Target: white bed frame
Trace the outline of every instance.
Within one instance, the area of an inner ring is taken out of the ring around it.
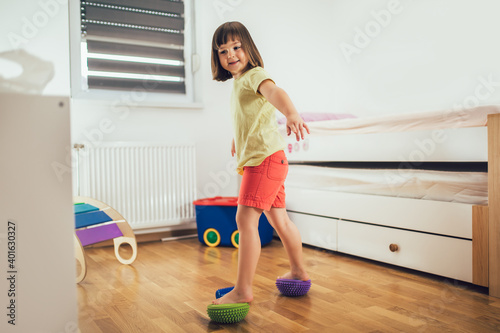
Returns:
[[[500,297],[500,124],[500,114],[488,115],[488,127],[483,127],[412,132],[332,136],[327,138],[311,135],[308,142],[296,143],[290,140],[292,150],[288,154],[289,161],[398,161],[411,164],[423,161],[488,161],[488,206],[360,194],[344,193],[287,186],[287,208],[291,218],[300,230],[304,243],[320,247],[468,282],[489,288],[490,296]]]

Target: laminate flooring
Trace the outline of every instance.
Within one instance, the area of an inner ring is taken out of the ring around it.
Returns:
[[[238,249],[227,247],[208,248],[197,241],[197,237],[181,240],[139,244],[137,260],[131,265],[122,265],[115,259],[113,247],[91,248],[85,250],[88,269],[87,277],[77,285],[79,316],[79,326],[82,333],[173,332],[420,332],[500,332],[500,299],[489,297],[486,289],[440,277],[421,273],[355,257],[304,246],[304,257],[312,282],[311,290],[305,297],[289,298],[280,295],[275,286],[276,277],[288,271],[288,262],[283,246],[278,239],[263,247],[254,282],[254,300],[245,319],[237,324],[223,325],[212,322],[207,316],[206,308],[213,298],[216,289],[231,286],[235,281]]]

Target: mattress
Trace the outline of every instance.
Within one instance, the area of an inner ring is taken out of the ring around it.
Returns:
[[[333,120],[313,121],[308,122],[311,134],[306,136],[305,140],[297,142],[294,135],[285,136],[287,157],[292,161],[408,161],[412,164],[429,161],[469,162],[480,161],[487,161],[487,115],[500,113],[500,106],[492,105],[460,110],[449,110],[348,119]],[[279,129],[285,133],[284,126]],[[304,119],[310,119],[303,114]]]
[[[486,205],[488,200],[488,176],[486,172],[462,172],[408,169],[362,169],[338,168],[304,165],[290,165],[285,186],[329,191],[409,198],[439,201]]]
[[[305,114],[303,117],[306,121],[310,130],[312,135],[331,135],[354,134],[382,133],[395,132],[421,131],[425,130],[476,127],[486,126],[488,114],[500,113],[500,106],[496,105],[490,105],[486,106],[479,106],[474,108],[460,109],[457,110],[453,109],[425,112],[386,115],[351,119],[331,120],[315,121],[307,122],[307,118]],[[284,124],[280,129],[283,135],[286,132]]]

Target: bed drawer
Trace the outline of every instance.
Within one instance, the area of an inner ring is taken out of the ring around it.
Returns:
[[[468,240],[422,233],[360,223],[339,220],[337,229],[338,235],[338,251],[383,262],[456,279],[472,283],[472,241]]]
[[[347,220],[365,222],[385,226],[464,238],[472,239],[472,205],[468,204],[383,196],[336,192],[327,190],[300,188],[289,186],[287,190],[287,208],[292,211],[301,212]]]
[[[321,217],[300,213],[288,212],[290,218],[299,229],[303,243],[314,246],[320,247],[326,249],[337,251],[337,219]]]

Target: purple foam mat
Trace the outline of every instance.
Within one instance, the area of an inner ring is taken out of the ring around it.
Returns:
[[[112,223],[114,224],[109,224],[91,228],[86,229],[76,230],[76,233],[81,242],[82,246],[93,244],[118,237],[123,236],[121,231],[116,223]]]

